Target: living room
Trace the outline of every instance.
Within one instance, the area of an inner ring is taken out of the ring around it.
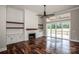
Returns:
[[[79,53],[79,38],[78,34],[79,36],[78,29],[79,31],[78,25],[79,25],[78,21],[79,23],[78,17],[79,19],[79,5],[0,5],[0,25],[1,23],[0,28],[0,53],[3,54],[75,54]]]

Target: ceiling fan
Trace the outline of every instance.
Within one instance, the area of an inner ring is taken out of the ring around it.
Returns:
[[[47,14],[46,11],[46,5],[42,5],[44,6],[44,11],[43,15],[37,15],[41,17],[41,18],[46,17],[47,18],[51,16],[54,16],[56,14]]]

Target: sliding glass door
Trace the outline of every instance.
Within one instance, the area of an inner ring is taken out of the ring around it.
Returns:
[[[59,22],[47,23],[46,27],[47,25],[47,36],[54,38],[61,39],[70,39],[70,21],[61,21]]]

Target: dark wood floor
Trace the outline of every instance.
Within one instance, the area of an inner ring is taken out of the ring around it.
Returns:
[[[7,45],[7,51],[1,52],[0,53],[1,54],[78,54],[79,52],[79,42],[73,42],[68,40],[51,38],[42,37],[38,39],[34,39],[31,41],[26,41],[20,42],[13,44]]]

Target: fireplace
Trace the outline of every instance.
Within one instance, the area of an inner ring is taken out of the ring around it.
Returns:
[[[30,33],[29,36],[29,40],[35,39],[36,38],[35,35],[36,37],[35,33]]]
[[[36,37],[35,33],[31,33],[28,35],[29,39],[29,44],[34,44],[35,43],[35,39]]]

